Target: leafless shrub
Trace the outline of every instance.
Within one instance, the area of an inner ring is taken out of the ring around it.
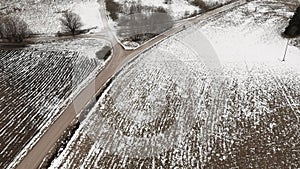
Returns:
[[[14,41],[15,42],[21,42],[31,34],[28,24],[19,17],[15,16],[9,16],[11,15],[0,18],[0,38],[9,40],[10,42]]]
[[[106,8],[106,9],[109,13],[109,15],[113,20],[117,20],[118,18],[118,12],[120,11],[120,7],[119,3],[117,3],[113,0],[105,0]]]
[[[164,4],[172,4],[174,2],[171,0],[164,0]]]
[[[209,6],[202,0],[195,0],[191,2],[193,3],[192,4],[199,7],[201,9],[205,11],[209,9]]]

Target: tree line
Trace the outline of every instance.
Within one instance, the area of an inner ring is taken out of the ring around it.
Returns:
[[[27,23],[18,16],[12,15],[7,15],[5,16],[0,16],[0,39],[5,39],[9,42],[23,42],[24,39],[30,37],[31,34],[32,36],[32,32],[29,27]],[[83,25],[81,19],[79,15],[75,13],[70,11],[67,11],[63,13],[61,18],[59,19],[62,27],[62,30],[66,32],[70,33],[73,35],[80,33],[80,29]]]
[[[288,37],[295,37],[300,35],[300,6],[299,6],[291,19],[290,18],[289,24],[286,28],[284,32],[284,35]]]

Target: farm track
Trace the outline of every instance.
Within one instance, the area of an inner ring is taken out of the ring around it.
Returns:
[[[21,155],[22,160],[20,163],[16,160],[16,164],[12,164],[11,168],[12,167],[22,168],[26,169],[31,168],[37,168],[38,166],[46,155],[51,147],[54,145],[56,141],[63,132],[71,123],[75,119],[77,115],[85,106],[90,100],[94,99],[96,95],[110,78],[111,78],[122,69],[122,67],[132,60],[139,54],[145,51],[154,45],[162,40],[171,36],[184,29],[182,25],[190,26],[204,19],[216,14],[233,8],[243,4],[247,1],[240,1],[208,12],[198,17],[191,19],[185,20],[180,23],[176,23],[175,27],[158,36],[136,50],[134,51],[126,51],[118,44],[113,36],[109,32],[108,35],[99,34],[93,35],[83,35],[78,37],[108,38],[113,44],[117,43],[113,47],[113,55],[111,60],[101,72],[97,75],[95,79],[90,82],[61,113],[61,114],[55,121],[46,131],[43,135],[25,157],[25,154]],[[64,38],[62,37],[58,38],[56,37],[50,38],[46,37],[44,38],[37,38],[37,40],[56,40]],[[31,159],[35,159],[34,161]]]

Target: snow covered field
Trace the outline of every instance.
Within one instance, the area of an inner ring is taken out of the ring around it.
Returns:
[[[300,168],[300,135],[299,131],[300,123],[300,74],[300,49],[289,45],[285,63],[282,59],[287,40],[280,37],[280,33],[283,29],[291,15],[290,10],[284,3],[276,1],[254,1],[211,18],[168,39],[141,55],[134,61],[125,67],[105,92],[73,137],[66,148],[58,158],[53,161],[51,168],[190,168],[212,167],[217,168],[268,168]]]
[[[203,2],[205,2],[208,6],[217,5],[215,4],[222,5],[228,3],[232,1],[235,1],[233,0],[203,0]]]
[[[124,5],[128,5],[129,1],[130,3],[134,2],[136,3],[140,2],[142,6],[156,7],[162,7],[168,11],[173,18],[174,19],[176,20],[184,18],[186,14],[191,14],[195,12],[196,11],[197,12],[201,10],[200,8],[191,4],[192,0],[171,0],[169,4],[165,3],[165,0],[150,0],[152,1],[146,0],[116,0],[114,1]],[[205,0],[202,2],[204,2],[209,6],[215,5],[216,4],[224,4],[233,0]]]
[[[185,0],[172,0],[172,2],[171,4],[167,4],[163,3],[166,1],[162,0],[150,0],[152,1],[146,0],[142,0],[140,1],[142,6],[157,7],[162,7],[166,9],[174,19],[180,19],[184,17],[185,16],[185,12],[189,12],[190,14],[193,13],[196,9],[196,11],[200,10],[199,8],[192,5],[187,1]],[[114,0],[117,2],[121,4],[125,4],[125,5],[129,2],[138,2],[138,0],[127,1],[125,0]]]
[[[118,19],[114,21],[110,20],[111,27],[114,27],[117,33],[116,34],[118,38],[124,47],[129,50],[133,50],[139,47],[139,46],[158,34],[164,32],[168,29],[173,26],[174,20],[179,22],[190,17],[193,17],[203,12],[207,12],[207,10],[219,7],[225,4],[236,1],[237,0],[217,0],[209,1],[207,0],[203,1],[205,7],[200,7],[193,3],[195,0],[156,0],[152,1],[142,0],[112,0],[119,4],[119,9],[117,13]]]
[[[28,0],[24,1],[12,0],[5,0],[0,2],[0,7],[3,8],[0,12],[7,14],[13,13],[19,16],[25,20],[28,24],[33,33],[46,34],[54,34],[61,30],[59,19],[64,11],[70,10],[78,14],[81,18],[84,25],[82,29],[88,28],[97,27],[97,29],[92,30],[97,32],[101,30],[103,26],[101,18],[99,11],[99,5],[97,0],[67,0],[69,1],[59,0],[52,1],[46,0]]]
[[[75,95],[79,92],[81,87],[85,85],[96,73],[100,71],[105,61],[96,58],[95,53],[107,44],[104,40],[88,39],[78,39],[76,40],[59,42],[55,42],[36,45],[29,48],[19,49],[0,49],[0,92],[0,128],[0,134],[1,138],[0,147],[0,168],[6,168],[10,165],[12,166],[26,153],[28,149],[34,145],[41,135],[60,114],[61,110],[71,99]],[[85,47],[83,50],[78,47]]]
[[[62,40],[51,42],[42,43],[38,43],[31,47],[36,48],[37,48],[45,50],[54,50],[52,49],[60,50],[66,50],[79,52],[81,56],[85,57],[92,58],[96,59],[96,52],[98,52],[102,47],[106,46],[110,46],[110,43],[105,40],[92,38],[87,38],[81,39],[83,38],[78,39],[74,38],[70,40]]]

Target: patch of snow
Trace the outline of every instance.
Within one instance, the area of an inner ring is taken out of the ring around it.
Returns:
[[[70,10],[78,14],[81,18],[84,25],[83,28],[89,28],[96,27],[98,28],[91,31],[94,32],[99,32],[103,27],[101,16],[99,10],[99,5],[97,0],[85,0],[81,1],[75,0],[63,1],[57,0],[49,2],[30,1],[7,1],[3,2],[3,6],[7,6],[9,7],[1,12],[8,13],[12,13],[19,16],[23,19],[28,23],[29,27],[33,32],[33,33],[50,35],[58,32],[62,32],[60,23],[59,18],[61,18],[64,11]],[[21,10],[13,10],[16,8]]]
[[[172,3],[170,4],[165,4],[164,1],[166,0],[139,0],[129,0],[131,1],[125,0],[114,0],[117,2],[121,4],[123,4],[126,2],[141,2],[142,7],[143,6],[158,7],[162,7],[166,9],[175,20],[181,19],[185,16],[185,12],[189,12],[189,14],[191,14],[195,11],[198,11],[199,9],[199,8],[192,5],[188,2],[185,0],[172,0]]]
[[[100,5],[99,4],[96,0],[93,1],[89,2],[80,2],[76,4],[74,4],[73,8],[72,12],[73,11],[78,14],[81,18],[84,25],[83,28],[86,29],[91,28],[96,26],[98,28],[91,31],[92,32],[99,32],[103,29],[103,25],[100,13],[99,12]]]
[[[103,48],[105,46],[110,46],[110,44],[108,41],[101,39],[89,38],[85,38],[83,39],[79,39],[63,40],[51,42],[42,43],[38,44],[32,45],[33,48],[37,48],[49,50],[54,50],[52,49],[61,50],[65,50],[76,51],[80,53],[82,55],[89,58],[96,58],[96,52],[97,52]]]

